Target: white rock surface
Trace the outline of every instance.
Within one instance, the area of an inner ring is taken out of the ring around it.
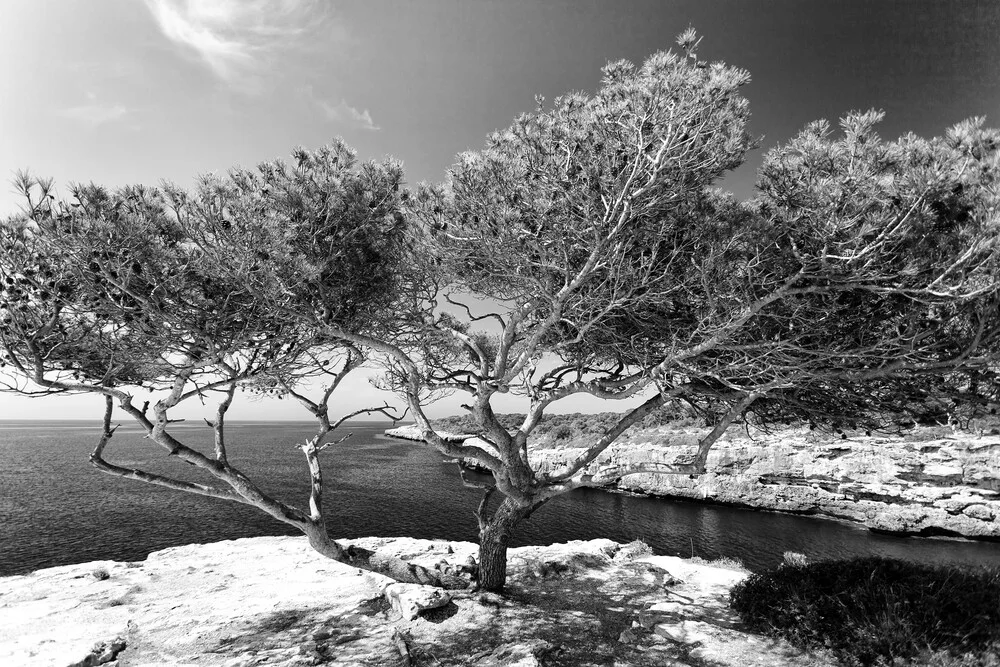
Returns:
[[[442,607],[451,602],[451,596],[444,590],[430,586],[402,583],[393,583],[386,587],[383,594],[393,609],[405,620],[411,620],[416,618],[419,612]]]
[[[700,646],[719,665],[759,666],[832,664],[769,640],[766,648],[741,631],[727,604],[729,588],[746,574],[671,557],[614,558],[621,546],[606,540],[510,550],[510,597],[460,591],[432,618],[416,615],[407,619],[390,610],[382,593],[395,584],[387,578],[325,559],[311,550],[304,538],[275,537],[248,539],[167,549],[136,563],[97,562],[40,570],[28,575],[0,579],[0,667],[86,667],[103,663],[112,667],[224,665],[228,667],[332,665],[378,665],[505,666],[538,667],[554,656],[563,664],[615,664],[621,667],[649,667],[677,662],[690,648],[663,639],[651,629],[673,624],[698,629]],[[423,565],[464,561],[477,550],[473,544],[401,538],[370,538],[349,541],[369,549],[379,549]],[[675,574],[678,583],[665,587],[643,575],[652,568]],[[548,564],[540,575],[531,572],[528,563]],[[404,586],[401,593],[412,594],[422,587]]]
[[[662,623],[654,625],[654,632],[660,636],[680,644],[695,644],[702,645],[708,638],[708,624],[700,621],[682,621],[675,623]]]

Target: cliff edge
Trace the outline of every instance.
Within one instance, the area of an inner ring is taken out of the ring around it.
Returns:
[[[710,453],[706,473],[699,476],[671,474],[639,474],[627,476],[610,489],[653,496],[705,501],[851,521],[875,530],[908,535],[947,535],[1000,541],[1000,435],[979,436],[942,429],[917,429],[904,435],[851,435],[845,438],[816,433],[802,427],[771,434],[733,430],[717,442]],[[670,464],[696,450],[698,431],[682,427],[662,426],[629,430],[621,440],[607,449],[593,466],[644,463]],[[530,445],[529,456],[539,472],[557,469],[574,458],[586,436],[578,435],[561,442],[548,437]],[[410,426],[386,431],[391,436],[419,441],[419,433]]]
[[[465,591],[457,592],[403,584],[326,559],[310,549],[304,538],[268,537],[177,547],[151,554],[145,561],[125,563],[106,561],[52,568],[0,580],[0,664],[9,667],[130,667],[160,665],[205,665],[230,667],[330,665],[528,667],[551,665],[615,664],[624,667],[652,667],[676,662],[751,667],[835,664],[826,655],[806,654],[784,643],[746,633],[728,604],[728,592],[746,573],[673,557],[653,557],[643,545],[622,545],[603,540],[511,549],[508,597]],[[391,551],[413,562],[463,561],[475,552],[475,544],[438,541],[367,538],[352,543]]]

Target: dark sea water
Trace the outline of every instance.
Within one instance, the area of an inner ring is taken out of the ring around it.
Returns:
[[[88,457],[100,430],[96,422],[0,422],[0,576],[27,572],[38,568],[104,559],[140,560],[153,551],[172,546],[254,536],[296,534],[294,530],[251,507],[112,477],[89,466]],[[740,559],[753,570],[778,565],[785,550],[801,552],[814,559],[878,553],[927,562],[956,562],[1000,565],[1000,543],[886,536],[837,522],[687,502],[673,502],[582,489],[549,502],[520,527],[513,545],[539,544],[605,537],[623,542],[642,537],[660,554],[715,558],[726,556]],[[473,541],[477,538],[474,511],[482,492],[461,485],[457,467],[424,445],[384,438],[385,423],[354,424],[352,438],[322,454],[327,485],[325,500],[331,534],[338,537],[397,536]],[[274,496],[302,507],[308,503],[308,473],[303,455],[294,445],[312,434],[309,423],[236,423],[229,426],[230,460]],[[127,424],[119,429],[105,453],[116,464],[210,482],[197,469],[171,458]],[[205,425],[178,425],[174,431],[188,444],[209,452],[212,432]]]

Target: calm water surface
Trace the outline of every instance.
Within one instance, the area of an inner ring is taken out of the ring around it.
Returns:
[[[38,422],[0,422],[0,576],[21,573],[39,568],[101,559],[140,560],[153,551],[171,546],[245,537],[298,533],[254,508],[113,477],[93,469],[86,460],[100,430],[94,422]],[[836,522],[726,507],[634,497],[582,489],[551,501],[520,526],[514,546],[606,537],[618,541],[644,538],[658,554],[739,558],[752,570],[776,565],[788,549],[815,558],[844,557],[861,554],[880,554],[929,562],[1000,563],[1000,543],[892,537]],[[366,423],[344,430],[354,432],[349,440],[324,452],[325,502],[331,533],[337,537],[398,536],[475,541],[477,529],[473,513],[482,492],[462,486],[456,466],[421,444],[386,439],[381,433],[389,424]],[[278,498],[304,507],[308,498],[308,473],[304,458],[294,445],[312,434],[309,423],[233,423],[228,429],[230,461]],[[137,428],[122,425],[106,451],[106,457],[119,465],[139,467],[192,480],[211,481],[191,466],[167,458],[163,450],[141,437]],[[175,428],[183,441],[206,452],[211,450],[211,430],[193,423]]]

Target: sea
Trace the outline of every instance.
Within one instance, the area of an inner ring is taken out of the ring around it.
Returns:
[[[98,560],[137,561],[154,551],[173,546],[268,535],[296,535],[296,530],[247,505],[189,494],[101,473],[87,461],[101,431],[98,422],[0,421],[0,576],[22,574],[41,568]],[[625,542],[642,538],[657,554],[738,559],[753,571],[778,566],[785,551],[795,551],[815,560],[875,554],[933,563],[1000,564],[1000,543],[953,539],[901,537],[870,532],[862,527],[828,520],[701,503],[640,497],[593,490],[578,490],[547,503],[517,529],[512,546],[604,538]],[[324,505],[330,531],[334,537],[397,536],[474,542],[478,531],[474,512],[483,491],[463,485],[457,464],[426,445],[384,437],[388,422],[360,422],[339,430],[332,439],[351,436],[321,453],[326,485]],[[296,446],[312,435],[315,426],[307,422],[233,422],[227,425],[230,461],[258,483],[265,492],[299,507],[307,506],[310,480],[304,456]],[[104,455],[119,466],[139,468],[195,481],[212,482],[212,477],[172,456],[146,438],[138,428],[126,423],[116,432]],[[184,422],[171,427],[179,440],[206,453],[211,451],[212,431],[204,423]]]

